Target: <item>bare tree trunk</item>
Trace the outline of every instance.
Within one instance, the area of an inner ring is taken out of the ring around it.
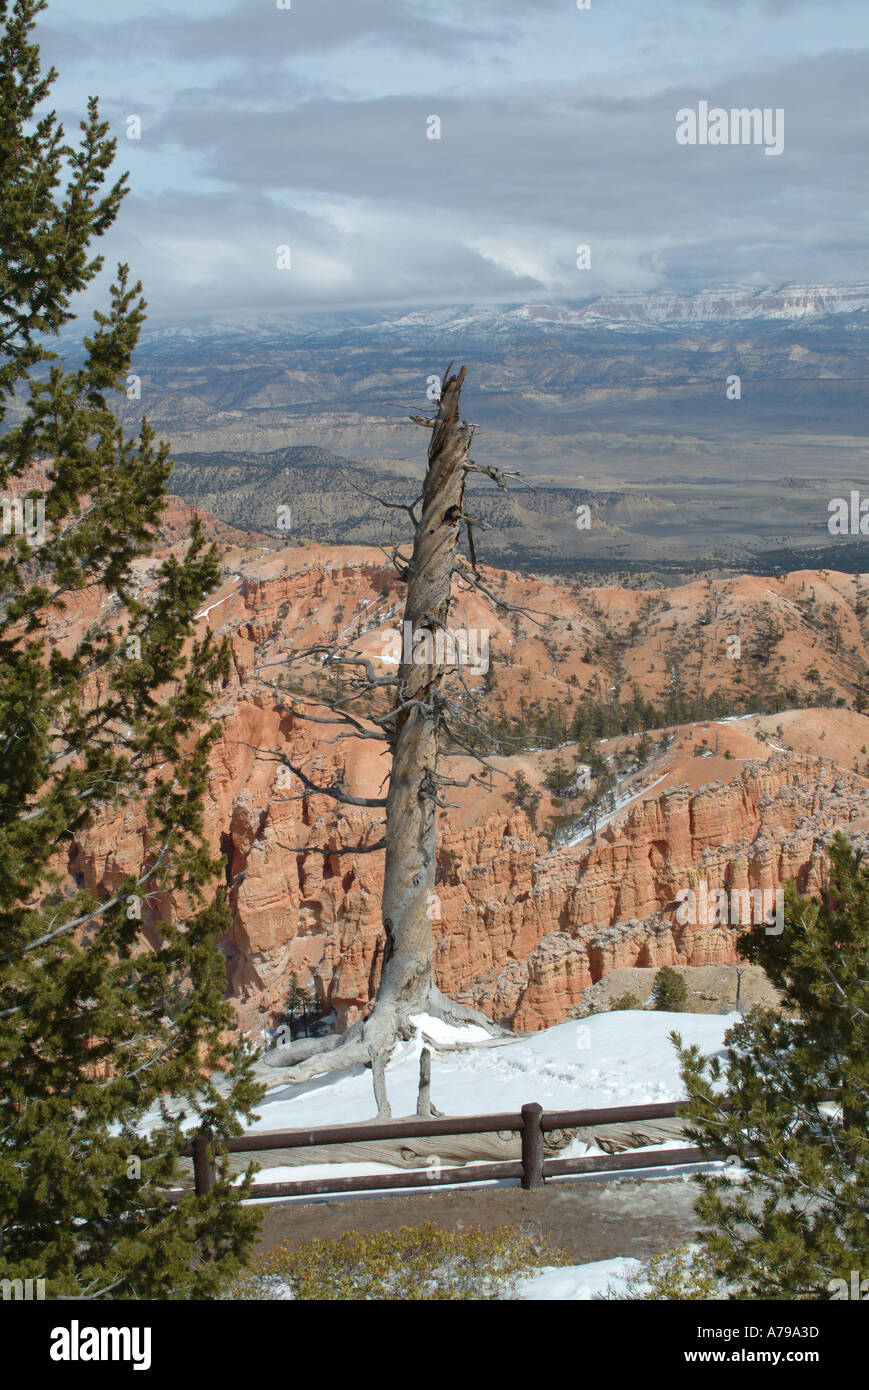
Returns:
[[[372,1011],[365,1023],[354,1025],[342,1039],[314,1040],[277,1047],[267,1058],[268,1066],[293,1069],[286,1079],[293,1081],[380,1058],[392,1048],[397,1038],[413,1035],[412,1015],[427,1012],[457,1022],[471,1020],[492,1027],[480,1013],[448,1000],[433,986],[433,940],[430,907],[435,885],[439,734],[444,704],[441,690],[452,654],[449,639],[436,643],[437,633],[447,630],[473,427],[461,419],[460,398],[466,370],[445,379],[430,442],[421,509],[406,577],[408,587],[402,632],[411,634],[411,651],[403,649],[390,734],[392,765],[386,802],[385,859],[382,914],[386,945],[379,991]],[[381,1070],[374,1083],[383,1090],[377,1104],[385,1103],[385,1084]]]
[[[372,1045],[369,1050],[373,1080],[373,1085],[378,1119],[391,1119],[391,1108],[388,1101],[385,1077],[386,1058],[384,1052],[377,1052]]]
[[[431,1050],[425,1046],[421,1051],[418,1095],[417,1104],[417,1115],[422,1118],[429,1118],[438,1116],[442,1113],[433,1106],[431,1100]]]
[[[409,567],[403,633],[410,632],[415,649],[423,647],[429,633],[433,662],[408,661],[405,650],[399,673],[391,775],[386,806],[386,847],[382,914],[388,947],[376,1007],[422,1009],[431,991],[433,946],[430,907],[435,883],[436,861],[435,823],[440,709],[437,698],[447,669],[437,662],[436,631],[448,628],[453,573],[462,516],[466,471],[473,429],[460,419],[460,397],[466,369],[446,380],[430,445],[421,519],[417,528]]]

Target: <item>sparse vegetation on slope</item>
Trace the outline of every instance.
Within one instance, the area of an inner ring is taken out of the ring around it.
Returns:
[[[492,1300],[510,1297],[520,1278],[545,1264],[564,1263],[566,1258],[559,1252],[542,1248],[529,1232],[505,1226],[484,1231],[476,1227],[445,1231],[429,1221],[420,1227],[403,1227],[396,1232],[363,1233],[350,1229],[339,1238],[315,1240],[298,1245],[287,1243],[261,1259],[258,1270],[240,1283],[227,1296],[238,1299],[290,1298],[297,1300],[388,1300],[429,1301]]]

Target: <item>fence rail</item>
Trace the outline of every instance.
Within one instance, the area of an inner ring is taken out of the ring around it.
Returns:
[[[546,1111],[537,1102],[523,1105],[520,1112],[366,1123],[260,1133],[252,1132],[223,1142],[222,1149],[231,1153],[272,1151],[406,1138],[430,1138],[505,1132],[521,1134],[521,1160],[469,1162],[461,1166],[403,1170],[395,1174],[379,1174],[256,1184],[251,1195],[263,1200],[357,1192],[370,1192],[404,1188],[432,1188],[475,1182],[518,1178],[525,1190],[538,1190],[548,1178],[587,1174],[604,1174],[708,1162],[717,1156],[694,1147],[565,1158],[545,1157],[545,1134],[562,1130],[678,1117],[686,1100],[656,1104],[568,1111]],[[195,1194],[206,1195],[213,1189],[212,1137],[204,1129],[180,1152],[193,1158]]]

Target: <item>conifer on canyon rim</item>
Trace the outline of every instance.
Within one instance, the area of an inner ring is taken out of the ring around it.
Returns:
[[[0,0],[0,491],[16,502],[44,503],[44,532],[0,535],[0,1130],[0,1278],[45,1278],[47,1297],[180,1298],[211,1293],[249,1251],[258,1222],[219,1154],[213,1193],[172,1203],[165,1193],[178,1176],[182,1108],[203,1114],[217,1140],[239,1131],[258,1094],[240,1050],[224,1041],[231,1021],[217,941],[229,918],[201,832],[208,749],[217,731],[206,720],[208,699],[227,674],[227,652],[211,635],[193,639],[194,615],[220,579],[217,557],[196,524],[184,558],[169,557],[158,569],[146,601],[136,595],[135,566],[154,549],[171,466],[168,445],[158,444],[144,418],[137,438],[126,438],[111,405],[127,378],[144,316],[144,299],[122,264],[74,371],[46,346],[75,317],[71,302],[100,272],[103,260],[90,247],[114,223],[126,191],[126,176],[106,184],[116,147],[92,97],[75,144],[45,104],[57,73],[43,73],[33,30],[45,0]],[[98,815],[146,800],[145,866],[99,902],[87,888],[71,849]],[[62,648],[47,641],[46,627],[72,595],[98,585],[106,617]],[[156,1127],[143,1138],[139,1122],[153,1107]],[[13,396],[18,422],[7,423]]]
[[[738,1158],[742,1174],[700,1175],[702,1191],[696,1210],[705,1228],[700,1240],[710,1268],[731,1294],[742,1298],[809,1299],[851,1296],[852,1270],[859,1285],[869,1267],[869,937],[869,864],[839,831],[828,844],[828,878],[819,900],[801,896],[791,882],[786,889],[784,930],[778,935],[758,926],[738,939],[743,958],[763,969],[782,995],[782,1009],[756,1009],[725,1035],[725,1057],[703,1058],[696,1046],[678,1049],[689,1100],[686,1137],[709,1153],[723,1151]]]

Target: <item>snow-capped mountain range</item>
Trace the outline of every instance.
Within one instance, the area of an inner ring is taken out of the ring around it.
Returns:
[[[651,294],[625,294],[599,298],[577,310],[543,304],[525,305],[517,312],[531,320],[568,324],[680,324],[751,319],[789,320],[864,311],[869,307],[869,285],[827,286],[788,284],[777,289],[769,288],[760,290],[745,286],[710,287],[692,295],[658,292]]]
[[[448,305],[390,314],[370,308],[318,313],[308,310],[258,311],[246,316],[216,317],[183,323],[151,325],[143,335],[143,346],[191,343],[213,338],[267,341],[276,338],[364,340],[437,336],[456,333],[499,337],[530,330],[607,329],[629,331],[760,321],[805,323],[835,315],[863,315],[869,308],[869,284],[839,286],[788,284],[779,287],[711,286],[693,294],[664,290],[648,293],[624,293],[571,302],[531,302],[509,305]]]

